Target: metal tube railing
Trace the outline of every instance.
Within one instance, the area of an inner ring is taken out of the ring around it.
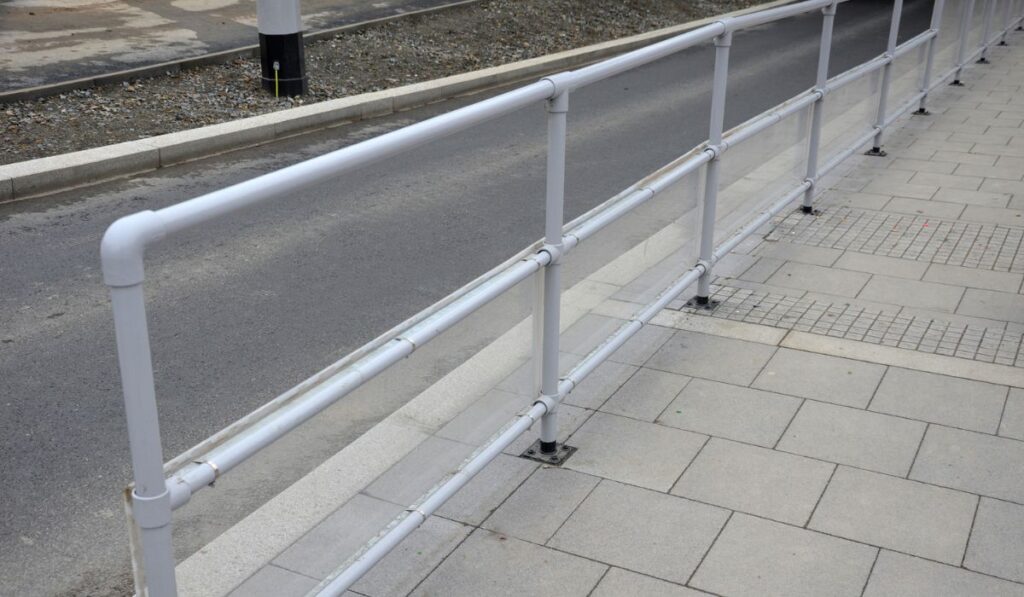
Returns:
[[[928,94],[951,75],[957,85],[967,62],[980,53],[985,60],[990,46],[1006,40],[1006,32],[1024,19],[1006,0],[1002,31],[991,35],[997,0],[986,0],[984,31],[977,49],[969,50],[975,0],[965,0],[960,15],[960,38],[955,67],[931,80],[944,0],[934,3],[930,29],[897,46],[902,1],[895,0],[886,53],[830,80],[827,76],[837,0],[809,0],[721,20],[647,47],[581,69],[552,75],[532,84],[331,153],[158,211],[141,212],[118,220],[106,231],[101,248],[104,278],[110,289],[135,483],[127,495],[133,527],[133,561],[139,593],[155,597],[176,595],[171,534],[171,512],[225,473],[530,277],[543,279],[535,313],[535,354],[540,360],[538,400],[393,529],[323,587],[324,595],[341,594],[517,437],[539,420],[542,452],[556,450],[558,404],[575,386],[679,295],[696,282],[698,303],[708,304],[713,265],[799,197],[804,211],[810,211],[816,183],[871,139],[880,152],[883,131],[915,104],[923,114]],[[321,182],[544,100],[549,110],[545,241],[476,281],[169,462],[163,464],[143,289],[143,254],[148,245],[165,236]],[[564,226],[563,219],[568,92],[711,40],[715,41],[716,57],[708,141],[615,198]],[[706,165],[699,260],[560,380],[558,373],[561,286],[560,262],[577,245]],[[724,118],[732,32],[821,9],[823,19],[815,87],[725,133]],[[715,247],[714,243],[721,162],[728,150],[812,106],[805,179]],[[826,97],[832,92],[879,69],[884,69],[875,125],[819,167]],[[890,112],[888,105],[894,60],[927,43],[919,91]]]

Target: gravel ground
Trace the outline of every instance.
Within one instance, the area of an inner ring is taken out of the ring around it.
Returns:
[[[750,6],[761,0],[489,0],[428,15],[414,16],[308,44],[306,50],[310,90],[301,98],[275,99],[260,90],[258,59],[245,59],[107,87],[79,90],[47,98],[0,105],[0,122],[5,123],[0,139],[0,165],[239,119],[299,105],[404,85],[517,61],[657,29]]]

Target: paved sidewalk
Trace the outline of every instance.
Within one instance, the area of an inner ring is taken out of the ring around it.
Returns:
[[[691,312],[678,301],[569,396],[561,411],[562,432],[579,451],[560,469],[517,458],[520,445],[499,458],[356,586],[353,595],[730,595],[929,596],[1024,595],[1024,300],[1024,36],[1014,34],[1011,47],[993,49],[993,64],[966,71],[967,87],[943,89],[932,101],[933,116],[907,118],[886,138],[886,158],[856,157],[830,183],[817,217],[786,214],[724,261],[714,288],[721,305],[711,314]],[[233,591],[234,595],[300,595],[311,589],[487,438],[476,437],[481,412],[504,421],[526,401],[507,383],[484,396]],[[617,313],[631,312],[628,285],[568,328],[564,337],[615,327]]]

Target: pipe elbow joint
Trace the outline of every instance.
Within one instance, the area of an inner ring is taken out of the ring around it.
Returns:
[[[102,239],[100,250],[104,282],[110,287],[125,287],[140,284],[144,278],[144,270],[143,257],[146,246],[151,242],[158,240],[164,236],[165,230],[163,223],[159,216],[153,211],[144,211],[120,218],[108,227]]]
[[[564,71],[540,79],[549,83],[552,87],[552,92],[549,98],[549,111],[568,111],[568,92],[571,87],[571,81],[572,75],[571,71]]]

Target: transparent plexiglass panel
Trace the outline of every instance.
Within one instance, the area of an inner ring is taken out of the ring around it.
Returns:
[[[563,372],[567,371],[611,335],[637,311],[654,300],[668,286],[697,262],[705,171],[702,166],[578,245],[563,261],[562,327],[561,344]]]
[[[960,39],[960,25],[964,3],[964,0],[947,0],[944,6],[939,32],[936,42],[937,43],[933,67],[933,81],[942,76],[957,65],[957,55]]]
[[[923,44],[896,58],[892,63],[891,70],[890,92],[887,105],[889,114],[893,114],[902,107],[914,96],[920,92],[922,83],[923,73],[927,51],[927,44]]]
[[[823,165],[854,143],[856,139],[868,133],[876,122],[881,78],[881,70],[879,69],[829,93],[825,98],[818,165]]]
[[[717,200],[715,237],[716,245],[725,240],[764,209],[800,184],[806,177],[807,144],[810,127],[812,107],[807,107],[787,117],[749,139],[729,149],[721,158],[720,181]]]

